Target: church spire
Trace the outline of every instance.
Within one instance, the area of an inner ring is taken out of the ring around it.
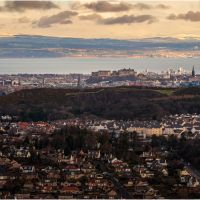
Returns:
[[[194,65],[192,71],[192,76],[195,77],[195,72]]]

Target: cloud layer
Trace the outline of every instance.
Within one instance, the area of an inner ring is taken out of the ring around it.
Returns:
[[[95,20],[94,21],[102,19],[102,16],[98,14],[94,13],[95,14],[83,15],[79,16],[79,19],[84,20],[93,20],[91,21]]]
[[[159,4],[155,6],[149,5],[151,4],[141,3],[131,4],[126,2],[114,3],[110,3],[107,1],[96,1],[98,2],[87,3],[89,4],[84,4],[85,7],[94,11],[99,12],[121,12],[128,11],[132,9],[144,10],[155,9],[169,9],[169,6],[168,6],[164,4]],[[80,2],[79,4],[75,3],[73,7],[76,8],[80,8],[81,6]]]
[[[170,20],[183,20],[195,22],[199,22],[200,20],[200,12],[187,11],[189,12],[182,14],[174,15],[176,14],[173,14],[169,15],[168,18]]]
[[[4,5],[5,6],[0,7],[1,12],[2,11],[15,12],[22,12],[26,10],[36,9],[43,10],[47,10],[51,9],[60,8],[56,4],[50,1],[6,1]]]
[[[131,15],[122,15],[124,16],[116,17],[106,18],[99,21],[102,24],[108,25],[117,24],[128,24],[137,23],[141,23],[148,22],[146,23],[150,24],[158,20],[153,16],[151,15],[137,15],[139,16]]]
[[[146,10],[154,8],[151,6],[151,5],[143,3],[138,3],[132,6],[132,7],[136,9],[142,10]]]
[[[0,4],[0,35],[31,34],[35,35],[36,34],[68,37],[101,38],[111,37],[112,38],[120,38],[161,37],[176,37],[180,38],[189,37],[199,37],[200,31],[198,28],[198,23],[200,20],[199,2],[186,0],[187,2],[156,1],[144,0],[146,1],[115,0],[47,0],[3,0]]]
[[[84,5],[86,8],[91,9],[97,12],[119,12],[126,11],[130,10],[132,6],[130,5],[132,4],[126,3],[122,3],[124,2],[112,4],[106,1],[99,1],[97,2],[89,3]]]
[[[32,24],[36,25],[41,28],[46,28],[50,27],[54,24],[70,24],[73,22],[69,19],[72,17],[78,15],[78,13],[77,12],[69,11],[65,11],[61,12],[55,15],[50,16],[46,16],[42,17],[37,21]]]
[[[27,17],[22,17],[18,19],[19,24],[20,23],[25,23],[23,24],[28,23],[30,22],[30,19]]]
[[[163,4],[158,4],[156,7],[156,8],[161,9],[169,9],[170,7],[170,6]]]

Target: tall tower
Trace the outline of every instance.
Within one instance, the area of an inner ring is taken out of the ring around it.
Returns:
[[[19,76],[18,80],[18,84],[20,87],[21,83],[21,80]]]
[[[193,65],[192,73],[192,77],[195,77],[195,70]]]
[[[45,85],[45,78],[43,76],[42,81],[42,87],[46,86]]]
[[[78,75],[77,88],[80,89],[81,87],[81,75],[80,74]]]

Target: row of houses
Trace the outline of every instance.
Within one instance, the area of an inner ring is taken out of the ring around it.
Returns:
[[[167,117],[163,117],[163,118],[160,122],[156,121],[137,121],[139,120],[131,121],[114,120],[94,119],[80,119],[80,118],[63,121],[63,124],[71,126],[78,126],[82,128],[86,128],[96,132],[103,131],[113,132],[117,133],[130,132],[136,132],[143,135],[144,138],[154,136],[152,135],[160,136],[162,135],[167,137],[171,135],[175,135],[176,137],[181,138],[183,135],[187,138],[196,138],[200,137],[200,115],[184,114],[186,115],[172,115]],[[56,123],[61,123],[60,121]]]
[[[84,198],[88,199],[91,198],[119,198],[119,194],[114,186],[112,181],[103,174],[99,172],[96,168],[91,162],[88,156],[89,154],[82,151],[79,152],[75,151],[70,155],[64,157],[66,158],[62,160],[58,159],[57,165],[53,164],[41,162],[39,165],[30,162],[27,165],[27,159],[23,158],[23,160],[18,158],[13,159],[13,156],[5,154],[1,152],[0,161],[0,198],[21,198],[25,199],[34,198],[57,198],[61,199]],[[14,192],[11,188],[10,182],[13,182],[12,186],[20,184],[20,188]],[[6,188],[10,188],[10,192],[7,191]],[[47,156],[51,157],[51,153]],[[57,155],[60,153],[57,151]],[[1,191],[5,191],[2,194]],[[43,152],[44,156],[46,154]]]
[[[180,115],[173,115],[165,117],[160,121],[151,120],[147,121],[141,121],[137,120],[129,121],[131,120],[126,121],[120,120],[112,120],[84,118],[77,118],[65,120],[61,120],[48,122],[0,122],[0,131],[4,131],[9,128],[9,133],[13,134],[21,134],[21,135],[25,132],[30,132],[34,134],[41,133],[47,134],[51,134],[57,129],[59,129],[66,125],[71,126],[78,126],[81,128],[86,128],[96,132],[103,131],[114,132],[118,134],[125,132],[136,132],[143,136],[144,138],[149,137],[153,135],[159,136],[163,135],[163,136],[167,137],[171,135],[174,135],[179,138],[183,136],[191,139],[200,137],[200,115],[192,114],[184,114]]]

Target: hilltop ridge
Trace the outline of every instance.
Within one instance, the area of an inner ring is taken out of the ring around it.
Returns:
[[[153,88],[120,87],[118,88],[106,88],[82,90],[58,89],[40,89],[24,90],[0,97],[0,114],[10,114],[19,116],[21,120],[31,120],[35,121],[40,120],[47,120],[64,119],[74,117],[88,116],[91,115],[98,117],[109,119],[116,119],[131,120],[135,119],[146,120],[160,120],[164,115],[188,113],[200,113],[200,88],[169,89]]]

